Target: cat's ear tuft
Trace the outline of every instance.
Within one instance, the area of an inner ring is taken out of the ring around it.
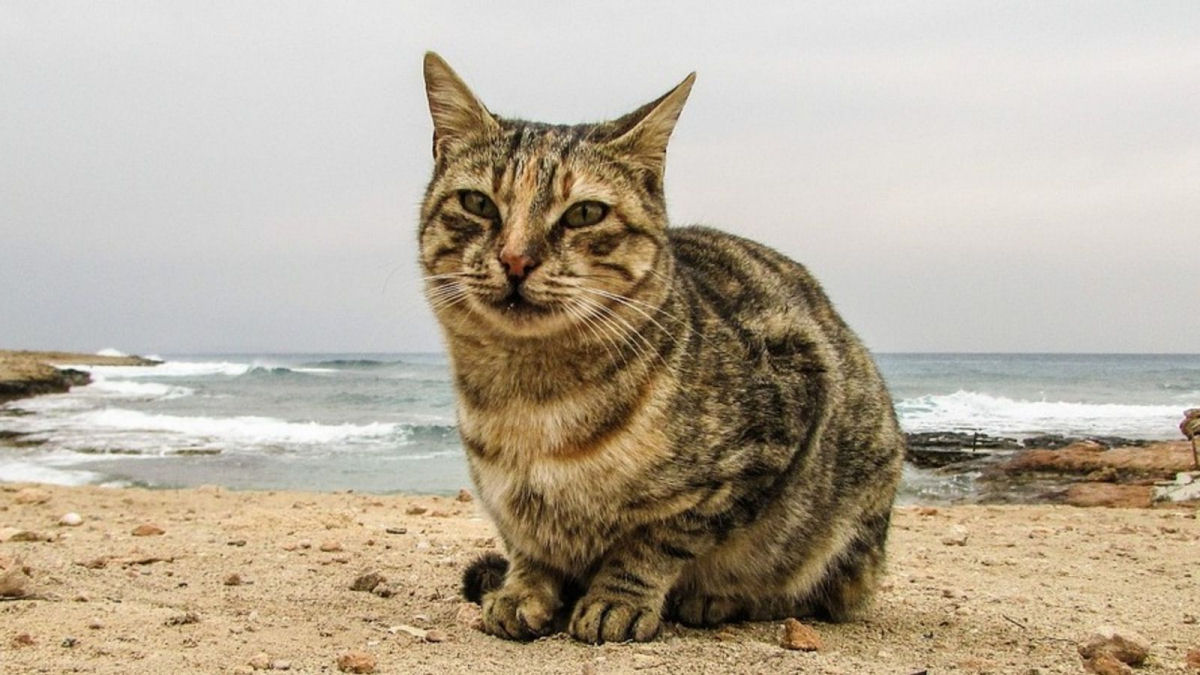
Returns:
[[[438,156],[444,145],[469,136],[496,130],[500,125],[486,108],[474,95],[466,85],[442,58],[433,52],[426,52],[423,66],[428,102],[434,125],[434,157]]]
[[[606,125],[612,135],[608,143],[618,148],[626,155],[644,163],[650,168],[661,171],[664,165],[668,141],[691,90],[696,75],[693,71],[679,84],[661,97]]]

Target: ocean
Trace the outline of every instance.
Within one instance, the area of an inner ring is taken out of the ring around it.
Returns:
[[[450,494],[470,484],[455,424],[454,397],[444,354],[241,354],[237,355],[171,355],[155,367],[89,367],[94,382],[66,393],[19,400],[0,406],[0,481],[176,487],[210,485],[244,489]],[[1180,439],[1177,425],[1185,408],[1200,406],[1200,355],[944,354],[880,354],[875,356],[893,395],[902,427],[908,432],[975,432],[1017,438],[1050,433],[1078,436],[1117,436],[1135,439]],[[970,479],[907,467],[902,500],[952,501],[971,492]]]

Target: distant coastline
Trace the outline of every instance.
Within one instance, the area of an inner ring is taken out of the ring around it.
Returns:
[[[43,394],[67,392],[71,386],[87,385],[91,380],[89,374],[77,369],[58,367],[74,365],[145,366],[159,364],[159,361],[138,356],[98,354],[50,351],[0,350],[0,403]]]

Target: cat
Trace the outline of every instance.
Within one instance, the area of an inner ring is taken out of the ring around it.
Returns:
[[[663,96],[616,120],[595,124],[555,125],[504,118],[491,113],[438,55],[427,52],[423,65],[433,129],[434,170],[420,212],[419,255],[429,300],[444,335],[456,389],[460,434],[479,499],[503,540],[507,558],[492,553],[474,562],[464,574],[464,594],[482,604],[483,629],[499,637],[525,641],[561,630],[586,643],[652,640],[667,619],[693,626],[809,615],[847,621],[867,606],[882,571],[890,514],[905,448],[890,398],[871,358],[805,268],[764,245],[704,227],[669,227],[662,184],[667,143],[694,81],[694,72]]]

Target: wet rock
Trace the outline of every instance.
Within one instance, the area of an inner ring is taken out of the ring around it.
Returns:
[[[58,524],[62,526],[73,527],[81,525],[83,521],[82,517],[77,512],[68,512],[59,519]]]
[[[473,495],[465,488],[461,488],[456,497],[456,501],[464,503],[468,503],[473,501]]]
[[[822,649],[822,644],[820,636],[812,627],[808,626],[793,618],[787,618],[782,627],[780,645],[786,649],[806,651],[816,651]]]
[[[1094,672],[1103,672],[1099,668],[1110,668],[1114,667],[1103,657],[1108,656],[1120,663],[1133,666],[1141,665],[1148,657],[1150,644],[1148,640],[1136,632],[1125,628],[1106,625],[1099,627],[1078,645],[1079,654],[1083,657],[1086,666]]]
[[[351,591],[371,592],[379,586],[387,581],[383,575],[375,571],[371,571],[360,575],[353,582],[350,587]]]
[[[165,530],[157,525],[150,523],[144,523],[134,528],[130,533],[134,536],[142,537],[149,536],[157,536],[165,534]]]
[[[359,674],[364,673],[374,673],[376,668],[376,660],[374,656],[368,653],[360,651],[349,651],[340,655],[337,659],[337,664],[338,670],[342,672]]]

